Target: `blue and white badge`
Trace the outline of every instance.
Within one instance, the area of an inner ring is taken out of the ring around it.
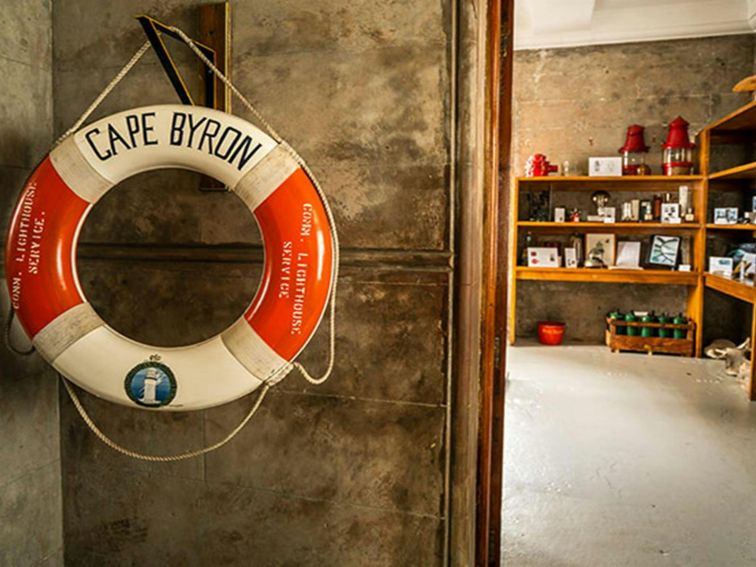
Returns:
[[[177,386],[173,373],[167,365],[161,363],[159,355],[152,355],[149,360],[134,367],[127,375],[125,381],[125,389],[129,398],[137,404],[146,407],[161,407],[169,404],[175,397]]]

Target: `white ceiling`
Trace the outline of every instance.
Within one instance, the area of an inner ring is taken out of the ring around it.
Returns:
[[[753,32],[756,27],[756,0],[515,0],[515,28],[514,39],[515,49],[531,49],[619,43],[745,33]]]

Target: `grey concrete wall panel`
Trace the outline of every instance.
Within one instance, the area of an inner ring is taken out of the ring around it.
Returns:
[[[62,565],[63,536],[58,402],[57,397],[58,386],[56,374],[37,356],[21,357],[13,354],[2,345],[0,349],[0,504],[0,565]],[[52,99],[51,2],[47,0],[8,0],[3,3],[0,13],[0,75],[3,79],[3,93],[0,108],[0,230],[4,235],[15,202],[26,178],[34,166],[48,151],[52,134]],[[5,329],[8,306],[6,287],[3,281],[0,293],[0,325]]]
[[[233,1],[233,80],[316,171],[333,208],[342,243],[343,267],[338,305],[337,362],[331,381],[320,387],[311,386],[295,373],[279,384],[241,435],[217,453],[192,461],[167,465],[137,462],[107,450],[82,424],[70,402],[61,395],[65,500],[66,560],[73,565],[99,565],[111,563],[205,565],[442,565],[448,524],[447,491],[450,283],[451,2],[426,1],[386,5],[373,2]],[[234,195],[199,192],[196,174],[167,170],[138,176],[117,186],[95,207],[82,232],[80,262],[82,285],[97,312],[113,327],[136,340],[163,345],[187,344],[219,333],[242,313],[257,289],[263,258],[256,224]],[[55,6],[55,130],[60,133],[70,125],[144,39],[132,15],[143,11],[194,32],[193,2],[142,0],[104,5],[96,0],[70,0]],[[246,412],[255,396],[190,416],[149,414],[110,405],[84,393],[82,399],[102,428],[119,442],[147,453],[178,453],[220,439]],[[129,107],[177,100],[151,52],[95,114],[101,116]],[[327,329],[323,325],[301,359],[316,373],[326,363]],[[179,64],[196,86],[196,62],[171,42]]]
[[[0,486],[0,565],[15,566],[29,566],[49,563],[54,558],[59,556],[63,543],[63,535],[61,511],[60,464],[57,458],[54,462],[28,470],[21,476],[12,481]]]
[[[345,247],[446,249],[448,216],[449,77],[447,15],[438,2],[409,3],[402,6],[372,6],[363,2],[344,8],[342,3],[329,2],[315,10],[295,2],[263,4],[234,2],[234,80],[284,137],[309,161],[328,192]],[[119,4],[102,16],[94,0],[71,2],[56,12],[56,76],[56,132],[67,129],[142,40],[130,16],[141,8],[192,29],[187,2],[135,2],[128,12]],[[150,52],[93,116],[103,116],[131,106],[176,100]],[[298,34],[304,22],[326,21],[332,13],[330,34],[340,38],[333,40],[314,24]],[[98,24],[73,33],[72,20],[84,14]],[[134,242],[134,232],[111,230],[107,240]],[[197,67],[178,46],[172,50],[185,70]],[[192,194],[183,203],[200,210],[210,198]],[[174,208],[168,208],[164,224],[181,226],[182,220]],[[231,228],[216,235],[220,240],[239,240]],[[114,198],[114,211],[129,198],[123,195]],[[350,18],[364,9],[365,13],[357,21]],[[269,38],[281,31],[277,43]]]
[[[11,353],[3,345],[0,349],[0,446],[0,487],[23,476],[28,471],[57,462],[60,456],[58,422],[57,378],[38,355],[23,358]],[[1,319],[4,326],[6,321],[4,313]]]
[[[166,479],[157,473],[132,472],[130,484],[114,482],[118,471],[107,469],[99,473],[89,470],[70,473],[66,483],[83,496],[83,503],[101,502],[99,509],[82,508],[80,521],[68,531],[69,545],[79,550],[70,564],[85,566],[119,564],[118,558],[128,558],[121,562],[146,567],[169,565],[195,566],[250,565],[274,566],[363,565],[393,567],[397,565],[432,565],[440,563],[442,550],[441,523],[437,518],[393,513],[377,509],[350,506],[228,484],[207,484],[191,479],[176,478]],[[152,495],[137,507],[132,499],[135,490]]]
[[[15,61],[35,68],[47,70],[47,80],[50,81],[51,59],[51,39],[52,35],[51,16],[52,7],[50,0],[38,0],[31,2],[24,0],[8,0],[3,3],[3,9],[0,15],[0,28],[3,32],[0,36],[0,58]]]
[[[50,143],[52,106],[51,99],[50,70],[35,67],[12,60],[0,57],[0,74],[3,78],[4,87],[3,102],[0,106],[0,118],[3,134],[0,138],[0,163],[5,166],[28,168],[33,167],[47,153]]]
[[[126,180],[110,190],[95,206],[85,224],[80,239],[81,243],[116,242],[126,244],[178,244],[183,246],[206,244],[261,244],[260,234],[253,216],[235,193],[223,191],[199,192],[204,177],[196,173],[183,170],[161,170],[154,172],[142,173]]]
[[[241,316],[251,302],[260,280],[261,266],[219,263],[181,263],[87,260],[80,260],[79,268],[82,286],[93,307],[110,326],[129,337],[144,343],[162,346],[182,346],[208,339],[223,331]]]
[[[363,400],[354,401],[333,396],[295,395],[280,395],[273,393],[255,422],[239,435],[234,446],[217,451],[206,459],[206,476],[214,482],[223,482],[322,500],[438,517],[442,514],[440,496],[443,491],[444,408]],[[208,411],[207,416],[207,439],[219,439],[242,419],[248,410],[250,401],[242,400],[221,411]]]

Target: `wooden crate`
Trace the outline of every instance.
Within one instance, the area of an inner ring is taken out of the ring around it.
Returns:
[[[695,344],[695,323],[691,321],[685,324],[629,322],[607,318],[606,344],[614,352],[626,351],[670,354],[693,357]],[[667,329],[686,329],[686,338],[681,339],[639,336],[642,328]],[[617,334],[617,327],[634,327],[640,331],[638,336],[632,336]]]

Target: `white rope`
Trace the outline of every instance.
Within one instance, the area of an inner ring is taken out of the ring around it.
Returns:
[[[100,430],[88,414],[70,383],[61,374],[61,379],[74,405],[82,419],[96,436],[105,444],[118,452],[135,459],[153,462],[173,462],[197,457],[215,450],[223,446],[233,439],[246,425],[258,410],[270,387],[267,383],[263,383],[261,390],[246,417],[222,440],[212,445],[199,449],[175,455],[164,456],[143,454],[126,448],[118,444]]]
[[[74,124],[74,125],[58,138],[53,145],[55,147],[72,134],[79,130],[81,126],[94,111],[136,64],[150,47],[150,42],[146,41],[137,51],[127,63],[95,99]]]
[[[15,316],[15,310],[11,304],[6,322],[4,336],[6,347],[14,353],[21,356],[29,356],[35,352],[35,348],[32,344],[28,349],[24,350],[15,346],[12,339],[12,327]]]
[[[294,362],[286,371],[296,368],[308,383],[318,385],[323,383],[331,376],[335,363],[335,338],[336,300],[340,258],[338,237],[333,214],[321,185],[309,167],[297,152],[283,140],[261,114],[216,66],[211,62],[182,30],[174,27],[172,29],[230,90],[255,117],[268,132],[297,162],[307,174],[312,182],[324,207],[330,224],[334,255],[332,274],[333,278],[329,302],[329,361],[325,371],[320,377],[313,377],[299,362]],[[242,430],[257,411],[271,386],[263,382],[262,389],[250,411],[237,427],[218,443],[196,450],[172,456],[149,455],[130,450],[116,443],[98,428],[86,411],[77,395],[66,379],[61,376],[64,385],[81,418],[95,435],[105,444],[118,452],[135,459],[156,462],[171,462],[196,457],[218,449],[230,441]],[[56,141],[55,146],[78,130],[87,119],[140,59],[150,46],[149,40],[142,46],[85,111],[75,124]]]

